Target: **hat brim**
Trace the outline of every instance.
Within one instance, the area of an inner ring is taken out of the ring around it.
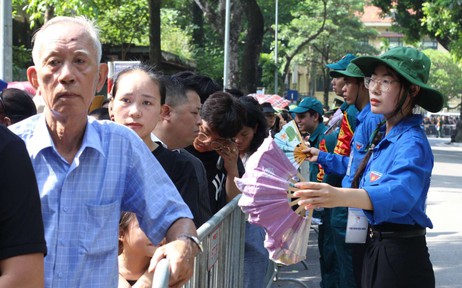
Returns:
[[[295,107],[294,109],[289,110],[289,112],[294,113],[305,113],[311,109],[299,107]]]
[[[326,64],[325,66],[331,69],[336,70],[345,70],[345,67],[341,65],[340,65],[337,63],[333,63],[329,64]]]
[[[444,98],[442,94],[436,90],[432,88],[426,84],[412,77],[406,73],[402,71],[402,69],[393,62],[379,57],[371,56],[363,56],[353,59],[351,62],[355,64],[359,67],[366,77],[370,77],[373,73],[377,65],[382,64],[390,67],[400,75],[406,79],[412,84],[419,86],[421,89],[418,95],[417,94],[416,104],[430,112],[434,113],[438,112],[443,108],[444,102]]]
[[[268,108],[266,107],[262,109],[262,112],[265,113],[273,113],[278,112],[274,109],[272,108]]]
[[[331,77],[335,78],[346,77],[361,78],[365,77],[363,75],[359,75],[357,74],[351,73],[345,70],[346,71],[330,71],[329,74]]]

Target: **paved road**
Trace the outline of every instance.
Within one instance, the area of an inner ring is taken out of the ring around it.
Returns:
[[[435,228],[427,230],[427,242],[436,277],[436,287],[447,288],[462,287],[462,161],[462,143],[448,144],[450,138],[429,138],[435,159],[431,187],[428,195],[427,210],[429,216]],[[298,287],[303,287],[302,284],[291,281],[283,281],[282,278],[291,278],[302,283],[307,287],[312,288],[319,287],[320,275],[318,260],[319,254],[317,248],[316,233],[311,233],[307,256],[306,265],[298,264],[279,268],[278,276],[280,280],[273,282],[270,288],[283,287],[287,288]]]

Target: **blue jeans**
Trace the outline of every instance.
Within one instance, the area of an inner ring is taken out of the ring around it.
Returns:
[[[246,222],[245,239],[244,268],[244,288],[253,288],[266,287],[265,278],[269,263],[269,254],[264,245],[265,233],[262,227]]]

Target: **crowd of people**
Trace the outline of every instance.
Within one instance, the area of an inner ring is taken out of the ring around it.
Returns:
[[[84,17],[54,17],[35,34],[32,55],[34,66],[27,68],[27,76],[44,106],[42,114],[28,94],[13,88],[4,90],[0,96],[0,168],[5,179],[2,189],[1,231],[4,236],[0,244],[0,286],[19,287],[151,287],[153,272],[159,260],[168,257],[171,267],[170,287],[181,287],[193,274],[194,257],[203,249],[197,238],[197,229],[240,193],[233,180],[245,174],[247,161],[267,137],[273,137],[288,121],[295,121],[309,148],[305,150],[309,164],[309,182],[297,183],[299,205],[315,211],[320,220],[318,235],[322,287],[434,287],[435,282],[425,238],[425,229],[433,227],[425,212],[425,205],[433,163],[433,156],[422,126],[426,124],[421,116],[411,113],[416,105],[434,113],[442,109],[443,96],[426,84],[431,60],[414,48],[402,47],[394,48],[377,57],[348,54],[337,62],[328,64],[334,92],[345,100],[328,122],[324,121],[325,111],[321,102],[313,97],[305,97],[293,108],[276,111],[270,103],[261,103],[235,89],[225,91],[210,78],[191,72],[163,75],[149,65],[139,64],[125,68],[116,75],[110,96],[101,108],[88,112],[94,96],[105,84],[108,67],[101,60],[101,45],[96,27]],[[265,230],[261,227],[245,223],[244,287],[265,287],[272,264],[264,245]]]
[[[435,136],[439,138],[444,138],[448,137],[452,138],[455,137],[457,124],[460,122],[459,116],[449,115],[432,115],[424,117],[423,126],[427,135]]]

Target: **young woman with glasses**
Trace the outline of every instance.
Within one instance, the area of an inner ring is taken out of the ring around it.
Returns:
[[[368,236],[371,240],[366,249],[362,275],[362,287],[435,287],[435,278],[425,238],[426,228],[432,228],[433,224],[426,213],[426,202],[434,160],[430,145],[424,131],[421,127],[423,119],[421,115],[413,113],[413,108],[417,105],[431,112],[436,112],[442,109],[444,101],[441,93],[427,85],[431,62],[429,58],[414,48],[404,47],[396,47],[378,57],[360,57],[351,61],[360,68],[366,77],[365,85],[369,89],[371,112],[385,116],[384,133],[372,133],[367,153],[356,172],[353,181],[359,188],[337,188],[321,183],[301,183],[296,185],[302,189],[294,194],[302,199],[298,203],[308,208],[345,206],[363,209],[371,228]]]

